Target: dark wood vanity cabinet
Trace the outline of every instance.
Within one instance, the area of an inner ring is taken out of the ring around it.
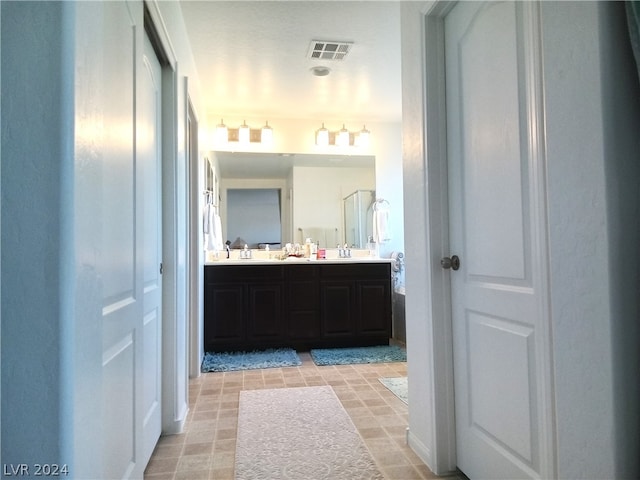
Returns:
[[[348,342],[360,344],[374,344],[382,338],[389,339],[391,332],[391,308],[390,263],[355,263],[349,264],[326,265],[321,267],[321,291],[322,303],[321,314],[324,336],[334,338],[346,338]]]
[[[284,266],[233,266],[205,266],[204,299],[204,346],[207,351],[217,351],[231,349],[244,349],[244,345],[279,345],[286,325],[283,320],[284,290]]]
[[[312,262],[300,264],[255,265],[225,265],[205,266],[204,319],[204,346],[206,351],[247,350],[275,347],[288,347],[300,349],[359,346],[387,344],[391,333],[391,276],[389,263],[361,263],[321,264]]]

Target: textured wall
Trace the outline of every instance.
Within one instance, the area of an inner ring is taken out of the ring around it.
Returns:
[[[638,88],[627,38],[622,5],[614,3],[555,3],[543,4],[542,15],[543,23],[547,142],[552,320],[556,387],[558,475],[564,478],[619,478],[617,471],[629,471],[629,447],[637,446],[637,413],[625,421],[635,425],[635,433],[626,436],[620,429],[624,422],[616,419],[616,404],[632,402],[637,406],[637,382],[630,373],[633,368],[624,361],[623,331],[629,326],[630,340],[637,337],[637,294],[638,286],[637,229],[638,176],[637,135],[639,127]],[[622,242],[630,246],[622,253],[613,247]],[[628,255],[620,269],[619,254]],[[637,475],[637,457],[634,453],[635,470]],[[627,397],[630,389],[635,397]]]
[[[408,359],[409,393],[409,423],[411,431],[410,444],[433,469],[435,459],[433,455],[435,437],[432,420],[434,411],[431,335],[432,325],[431,310],[428,292],[430,288],[429,270],[430,260],[427,225],[425,146],[423,142],[424,117],[423,72],[423,48],[422,44],[420,4],[416,2],[403,2],[401,16],[403,111],[403,170],[405,233],[406,330]]]
[[[547,115],[548,177],[551,262],[551,289],[556,385],[558,473],[563,478],[638,478],[638,403],[637,368],[639,264],[638,259],[638,132],[640,128],[639,90],[627,33],[623,5],[618,3],[557,3],[543,5],[545,89]]]
[[[67,331],[68,305],[63,298],[72,292],[65,261],[72,244],[63,243],[70,240],[69,218],[72,206],[70,195],[62,186],[67,184],[72,158],[68,147],[72,137],[73,121],[68,117],[73,100],[69,87],[73,85],[71,52],[68,48],[68,13],[71,7],[62,3],[2,2],[2,188],[2,376],[2,463],[69,463],[69,409],[64,400],[71,397],[67,373],[69,347],[62,335]]]

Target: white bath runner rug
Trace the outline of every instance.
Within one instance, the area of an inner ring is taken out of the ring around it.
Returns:
[[[306,387],[240,391],[235,471],[237,480],[277,479],[298,480],[312,480],[326,479],[335,480],[384,479],[363,442],[349,416],[330,386]]]

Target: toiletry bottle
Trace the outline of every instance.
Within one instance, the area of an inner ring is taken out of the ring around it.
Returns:
[[[304,253],[304,257],[306,258],[310,258],[311,252],[311,238],[306,238],[305,242]]]

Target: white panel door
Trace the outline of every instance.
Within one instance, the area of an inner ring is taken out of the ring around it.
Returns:
[[[546,297],[543,267],[544,249],[539,241],[543,236],[537,210],[542,201],[538,194],[537,182],[542,176],[536,150],[536,119],[533,61],[531,28],[527,27],[535,10],[530,4],[507,2],[459,2],[445,18],[446,89],[450,227],[450,254],[460,257],[460,269],[450,271],[454,344],[454,375],[457,454],[459,468],[472,479],[541,478],[547,470],[546,436],[548,422],[544,360],[547,317],[543,307]]]
[[[161,404],[162,392],[161,388],[162,320],[162,279],[160,267],[162,261],[161,186],[161,68],[150,41],[145,33],[144,37],[143,66],[140,77],[140,91],[138,104],[137,147],[139,167],[142,173],[143,187],[143,258],[143,303],[144,307],[143,328],[143,379],[142,383],[143,411],[142,415],[143,443],[142,457],[146,463],[150,457],[160,435],[162,418]]]
[[[100,222],[99,270],[102,282],[102,392],[95,392],[97,402],[102,402],[102,430],[94,434],[102,436],[103,460],[103,473],[96,472],[96,477],[115,479],[141,477],[144,466],[140,460],[139,447],[141,399],[137,383],[142,367],[139,361],[142,349],[142,278],[140,272],[139,232],[140,220],[138,202],[134,136],[135,132],[135,30],[127,2],[104,2],[102,12],[105,18],[104,41],[102,78],[104,87],[103,98],[103,123],[101,127],[103,146],[101,184],[96,186],[96,194],[101,199],[96,217]]]
[[[106,27],[104,33],[103,79],[105,91],[104,116],[102,131],[104,144],[102,182],[96,194],[100,196],[100,212],[95,213],[101,221],[100,269],[103,289],[102,310],[102,430],[95,433],[102,436],[103,462],[102,474],[96,473],[97,478],[142,478],[144,469],[160,434],[161,422],[161,298],[162,284],[159,270],[161,253],[160,194],[160,146],[159,67],[151,48],[151,60],[137,52],[136,36],[140,32],[126,2],[103,2]]]

